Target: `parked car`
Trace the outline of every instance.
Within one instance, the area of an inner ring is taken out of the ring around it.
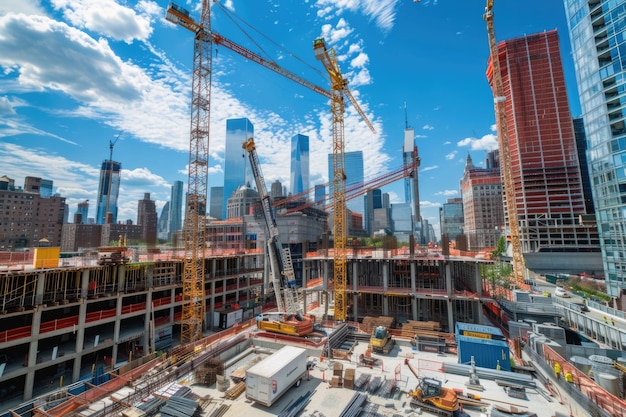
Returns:
[[[582,303],[571,303],[570,306],[570,308],[575,309],[580,309],[578,310],[582,313],[588,312],[589,310],[588,306],[586,304]]]
[[[555,296],[559,297],[568,298],[572,296],[565,290],[565,289],[561,287],[557,287],[554,292]]]

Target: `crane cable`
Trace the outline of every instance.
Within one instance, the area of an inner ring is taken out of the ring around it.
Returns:
[[[258,47],[269,61],[276,64],[275,60],[250,36],[242,26],[235,21],[235,17],[251,29],[270,42],[275,46],[290,56],[314,71],[324,79],[327,80],[326,75],[318,68],[311,65],[276,42],[257,29],[252,25],[236,14],[227,9],[224,5],[216,1],[215,3],[225,14],[232,22],[236,26],[240,29],[245,36]]]

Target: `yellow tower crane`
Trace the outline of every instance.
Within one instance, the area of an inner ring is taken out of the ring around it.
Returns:
[[[520,240],[517,205],[515,195],[515,188],[512,167],[510,145],[508,138],[508,124],[505,109],[506,100],[495,33],[493,17],[493,0],[487,0],[484,16],[487,27],[490,55],[490,69],[487,73],[491,75],[492,92],[493,91],[498,141],[500,152],[500,163],[503,179],[508,222],[512,254],[513,279],[516,286],[523,289],[528,289],[524,277],[524,271],[525,267]]]
[[[324,39],[315,39],[313,47],[316,59],[320,60],[323,64],[330,77],[331,87],[331,102],[333,145],[333,198],[334,218],[333,227],[334,249],[333,253],[334,267],[334,283],[335,307],[334,316],[336,320],[345,320],[347,316],[346,287],[347,276],[346,269],[347,257],[346,248],[347,234],[346,201],[345,185],[346,181],[344,152],[345,148],[344,137],[344,95],[349,99],[359,114],[373,132],[376,132],[374,128],[350,92],[347,87],[348,81],[342,76],[334,50],[327,50]]]
[[[334,94],[308,81],[211,30],[210,23],[210,7],[209,0],[202,0],[201,21],[197,22],[191,17],[189,11],[173,2],[169,4],[166,14],[166,19],[194,33],[194,45],[192,85],[191,119],[187,208],[184,225],[185,251],[183,278],[183,299],[181,343],[189,343],[201,338],[205,308],[204,299],[204,260],[206,252],[206,221],[209,143],[210,110],[212,63],[212,44],[221,45],[239,54],[249,60],[259,64],[330,99],[333,106],[333,121],[340,118],[341,144],[341,168],[343,172],[343,97],[339,94]],[[374,129],[346,87],[347,81],[343,81],[339,91],[348,96],[370,128]],[[331,79],[341,79],[336,59],[328,54],[328,62],[336,71],[335,78],[331,74]],[[341,215],[345,223],[345,198]],[[338,99],[342,102],[340,108],[335,104]],[[342,241],[345,249],[345,227]],[[334,138],[337,129],[333,123]],[[345,289],[345,265],[343,279]],[[321,44],[325,52],[323,40]]]

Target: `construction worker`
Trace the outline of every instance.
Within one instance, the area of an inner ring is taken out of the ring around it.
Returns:
[[[606,325],[607,323],[608,325],[608,321],[606,316],[603,316],[603,319]]]
[[[554,366],[554,372],[556,379],[560,379],[561,367],[560,363],[555,361]]]
[[[573,376],[571,372],[567,371],[565,374],[565,378],[566,382],[571,383],[573,383]]]
[[[614,318],[611,318],[611,323],[614,327],[615,326],[615,322]]]

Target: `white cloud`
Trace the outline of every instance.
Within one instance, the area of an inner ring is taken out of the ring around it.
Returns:
[[[421,172],[425,172],[437,169],[440,167],[438,165],[434,165],[432,166],[424,167],[420,169]]]
[[[494,150],[498,148],[498,143],[497,136],[493,134],[486,134],[480,138],[476,138],[470,137],[457,142],[457,146],[462,147],[468,147],[472,150],[482,150],[489,151]]]
[[[356,13],[360,13],[376,23],[376,26],[385,33],[389,32],[394,26],[396,14],[396,9],[401,0],[317,0],[314,6],[318,9],[317,15],[322,18],[329,19],[345,14],[347,12]]]
[[[36,0],[0,0],[0,15],[4,15],[10,13],[17,13],[30,14],[45,15],[45,12],[41,6],[40,1]]]
[[[445,154],[445,159],[448,160],[453,160],[457,154],[457,152],[456,150],[451,152],[446,155]]]
[[[15,114],[15,111],[12,105],[9,101],[8,97],[4,96],[3,96],[1,97],[0,98],[0,114],[3,115],[11,114]]]
[[[427,124],[423,126],[422,129],[425,130],[432,130],[436,129],[432,126]]]
[[[152,32],[151,22],[155,18],[162,15],[162,9],[153,1],[141,0],[137,5],[139,13],[132,9],[119,4],[113,0],[52,0],[53,7],[58,10],[62,10],[64,18],[73,25],[118,40],[122,40],[130,44],[133,40],[147,40]]]
[[[435,195],[446,196],[451,196],[458,195],[458,190],[444,190],[436,193],[435,194]]]

